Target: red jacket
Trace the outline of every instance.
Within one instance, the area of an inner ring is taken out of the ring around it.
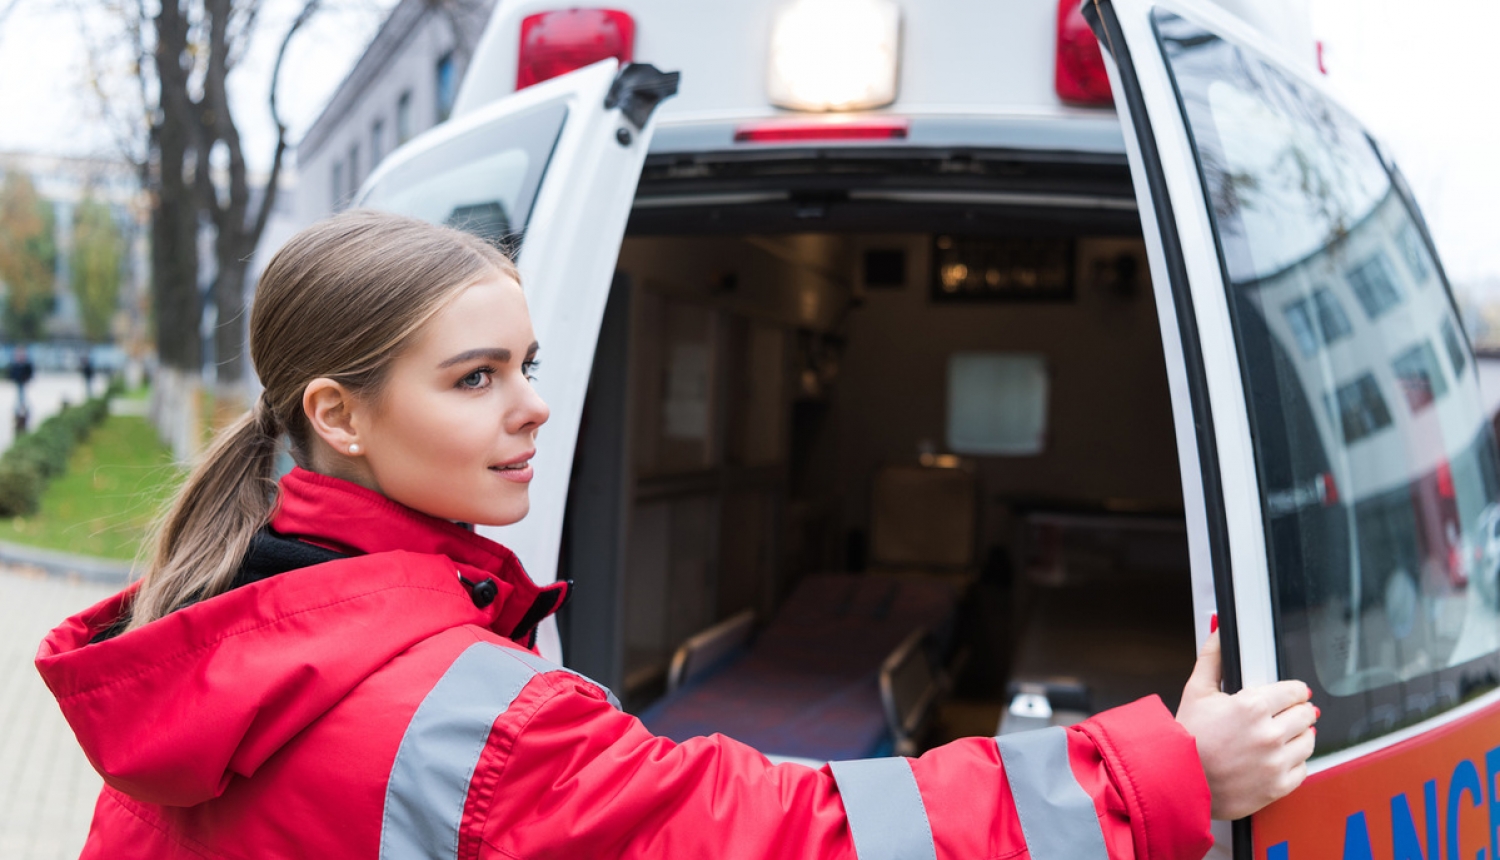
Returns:
[[[83,857],[90,858],[651,858],[1017,858],[1200,858],[1208,847],[1209,796],[1193,742],[1155,698],[1106,712],[1075,728],[958,741],[919,757],[835,763],[820,769],[769,764],[758,752],[720,735],[679,744],[651,735],[602,688],[517,644],[560,598],[562,586],[534,586],[509,550],[444,521],[432,519],[348,483],[298,470],[284,479],[274,530],[353,556],[282,573],[180,610],[139,630],[93,642],[131,600],[131,589],[68,620],[45,639],[36,662],[92,763],[106,779]],[[460,577],[497,582],[499,599],[480,609]]]

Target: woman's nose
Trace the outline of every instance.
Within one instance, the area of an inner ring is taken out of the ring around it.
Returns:
[[[534,430],[546,422],[550,416],[550,409],[533,384],[528,382],[522,387],[519,401],[511,416],[517,432]]]

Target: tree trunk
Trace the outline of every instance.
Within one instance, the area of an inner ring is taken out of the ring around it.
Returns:
[[[190,462],[201,446],[199,390],[201,375],[201,305],[198,287],[198,245],[199,207],[194,188],[185,172],[196,145],[195,115],[187,94],[188,74],[182,63],[187,54],[188,24],[177,0],[164,0],[156,19],[156,65],[160,79],[160,95],[157,113],[151,128],[151,147],[155,163],[150,170],[150,184],[156,198],[152,213],[152,293],[155,321],[155,339],[160,365],[154,376],[151,416],[159,436],[168,443],[179,461]]]
[[[158,115],[151,132],[156,162],[154,179],[156,202],[152,217],[152,289],[156,315],[156,342],[161,364],[185,371],[197,371],[201,364],[200,326],[201,310],[198,288],[198,207],[194,191],[184,173],[195,141],[193,112],[187,98],[187,73],[181,62],[187,50],[187,22],[176,0],[164,0],[157,18],[156,64],[161,80],[161,95]]]

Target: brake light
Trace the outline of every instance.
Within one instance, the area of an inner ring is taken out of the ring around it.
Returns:
[[[533,14],[522,19],[516,89],[522,89],[610,57],[616,58],[623,64],[632,60],[635,23],[627,12],[604,9],[570,9]]]
[[[904,119],[876,119],[839,122],[780,122],[774,121],[742,125],[735,130],[734,140],[738,143],[762,143],[820,141],[848,141],[906,139],[910,124]]]
[[[1438,493],[1440,498],[1450,500],[1456,498],[1455,487],[1451,467],[1448,462],[1444,461],[1439,464],[1436,470],[1436,480]]]
[[[1330,473],[1322,473],[1317,480],[1322,504],[1326,506],[1331,506],[1339,503],[1339,490],[1334,475]]]
[[[1114,102],[1098,41],[1082,15],[1080,0],[1059,0],[1055,70],[1055,88],[1059,98],[1066,103],[1088,106],[1108,106]]]

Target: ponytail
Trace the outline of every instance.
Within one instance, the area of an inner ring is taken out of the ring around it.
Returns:
[[[188,479],[157,532],[153,555],[132,606],[128,629],[138,628],[183,606],[222,593],[230,588],[255,532],[269,521],[275,490],[275,461],[282,429],[263,396],[249,412],[220,434]]]

